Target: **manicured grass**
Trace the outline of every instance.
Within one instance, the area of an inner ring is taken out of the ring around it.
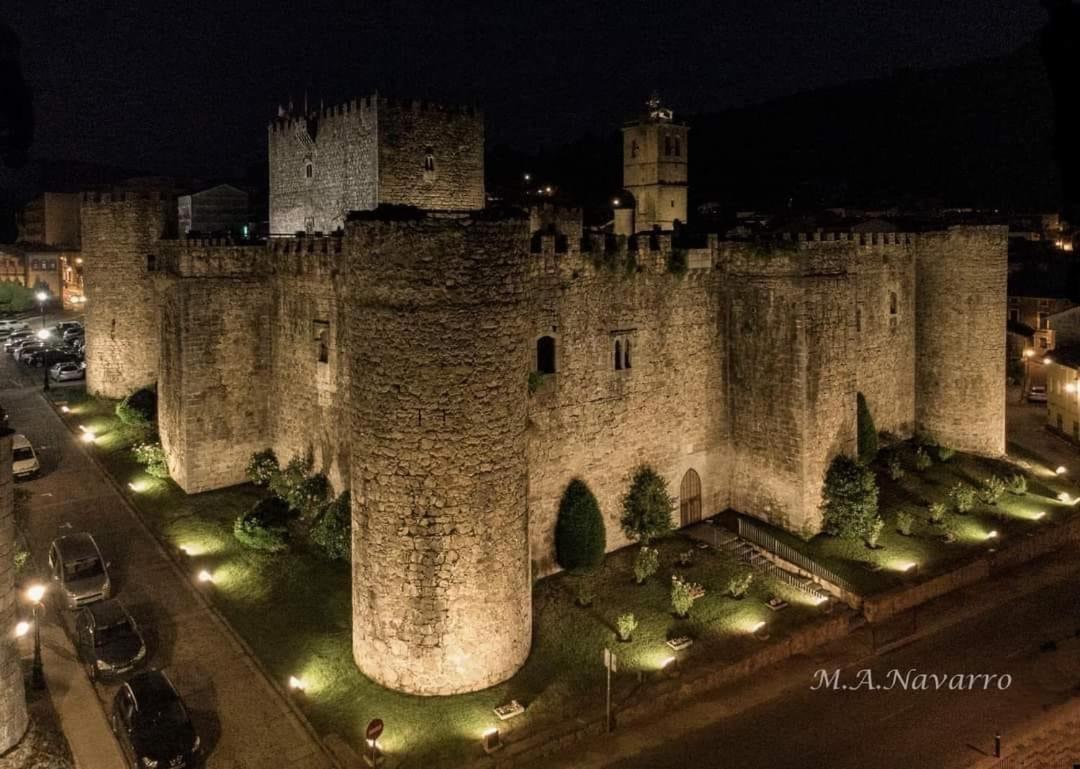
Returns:
[[[903,567],[913,563],[918,565],[917,580],[955,568],[960,564],[1050,522],[1059,521],[1076,514],[1076,506],[1058,501],[1057,494],[1064,492],[1075,498],[1077,486],[1031,455],[1011,457],[1018,463],[958,453],[943,463],[934,456],[934,464],[923,472],[915,468],[915,447],[908,442],[897,446],[905,472],[902,479],[893,482],[884,464],[885,451],[874,465],[879,485],[879,509],[887,524],[878,543],[884,547],[873,551],[860,542],[850,542],[821,534],[806,542],[793,535],[770,526],[769,531],[851,582],[864,595],[887,589],[911,578],[904,576]],[[948,491],[959,482],[981,489],[985,479],[995,474],[1003,478],[1022,473],[1029,480],[1027,493],[1019,496],[1006,492],[997,504],[991,506],[978,501],[971,513],[955,515]],[[929,506],[936,501],[945,504],[956,519],[956,542],[945,543],[943,528],[929,522]],[[916,522],[910,537],[897,531],[897,515],[904,510],[913,516]],[[863,567],[864,562],[877,562],[883,569],[873,572]],[[996,530],[998,537],[988,539],[987,534]]]
[[[534,590],[534,638],[532,652],[524,668],[508,682],[479,693],[449,697],[421,698],[388,691],[360,675],[352,659],[350,570],[346,564],[330,562],[300,544],[285,554],[271,555],[243,549],[231,534],[234,519],[263,495],[261,490],[247,486],[188,496],[171,482],[150,479],[132,459],[129,449],[134,437],[113,415],[114,402],[91,399],[79,401],[65,393],[73,412],[66,416],[71,425],[85,424],[98,434],[94,450],[121,485],[133,481],[139,489],[130,498],[163,540],[186,551],[193,575],[204,568],[214,574],[213,597],[218,607],[271,673],[282,683],[295,674],[308,685],[300,704],[320,734],[338,733],[354,747],[363,745],[363,730],[370,718],[382,718],[387,728],[379,744],[391,754],[408,753],[411,766],[450,766],[465,757],[479,755],[480,735],[498,722],[491,710],[515,698],[528,708],[525,715],[501,726],[526,733],[579,716],[600,714],[603,704],[601,650],[609,646],[620,658],[620,673],[616,680],[616,702],[637,687],[637,673],[659,676],[665,660],[674,655],[664,641],[680,634],[697,639],[685,657],[735,661],[760,645],[750,631],[763,620],[774,638],[820,613],[799,590],[756,576],[748,597],[738,601],[722,595],[729,577],[745,569],[723,554],[695,549],[693,542],[678,536],[659,542],[661,569],[641,587],[632,583],[634,547],[610,554],[596,573],[585,577],[560,575],[539,581]],[[670,604],[670,579],[674,571],[707,589],[684,621],[673,616]],[[632,611],[640,623],[630,643],[617,642],[615,627],[618,615]],[[590,608],[575,606],[575,585],[586,579],[596,592]],[[790,607],[775,614],[763,604],[773,593],[790,602]],[[685,568],[674,567],[679,554],[693,549],[693,563]]]

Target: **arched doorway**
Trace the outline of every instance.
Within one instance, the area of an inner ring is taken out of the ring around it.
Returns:
[[[701,483],[699,475],[691,468],[685,473],[680,486],[680,526],[684,527],[701,521]]]

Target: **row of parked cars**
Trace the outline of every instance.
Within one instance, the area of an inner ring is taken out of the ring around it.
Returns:
[[[81,532],[56,538],[49,547],[48,568],[60,610],[77,611],[74,622],[76,650],[91,680],[120,680],[121,685],[113,700],[110,724],[125,754],[137,769],[191,769],[201,765],[201,743],[181,698],[167,676],[160,670],[140,670],[147,657],[147,643],[138,625],[120,601],[113,597],[113,584],[109,574],[109,564],[91,533]]]
[[[48,337],[42,340],[26,321],[13,319],[0,319],[0,339],[4,340],[4,348],[17,362],[34,367],[49,366],[49,377],[55,381],[64,381],[85,378],[84,350],[85,346],[85,329],[79,321],[62,321],[50,328]]]

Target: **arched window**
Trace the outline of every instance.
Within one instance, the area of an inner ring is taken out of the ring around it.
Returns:
[[[622,347],[621,340],[617,339],[616,338],[614,348],[614,364],[616,370],[622,370],[623,366]]]
[[[896,316],[898,313],[898,303],[897,294],[894,292],[890,292],[889,297],[889,312],[890,316]]]
[[[313,165],[310,161],[305,164],[305,178],[309,179],[313,178]]]
[[[701,483],[699,475],[691,468],[684,475],[680,485],[680,526],[684,527],[700,521],[702,508],[701,495]]]
[[[630,354],[631,344],[629,339],[624,340],[623,355],[623,362],[625,370],[631,368],[631,359]]]
[[[541,374],[554,374],[556,371],[556,350],[555,339],[550,336],[543,336],[538,339],[536,345],[536,370]]]
[[[432,147],[427,147],[425,151],[424,167],[424,171],[430,173],[435,171],[435,161],[433,149]]]
[[[328,329],[323,328],[318,335],[318,363],[328,363],[329,359],[328,334]]]

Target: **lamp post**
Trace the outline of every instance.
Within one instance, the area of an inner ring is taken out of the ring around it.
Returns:
[[[42,350],[42,366],[44,375],[43,382],[43,390],[46,391],[50,390],[48,373],[49,367],[48,363],[49,361],[47,341],[51,335],[48,329],[43,327],[35,335],[46,345]]]
[[[43,689],[45,685],[41,651],[40,611],[41,605],[46,589],[43,584],[35,584],[27,589],[26,595],[33,605],[34,643],[34,653],[31,682],[34,689]]]

